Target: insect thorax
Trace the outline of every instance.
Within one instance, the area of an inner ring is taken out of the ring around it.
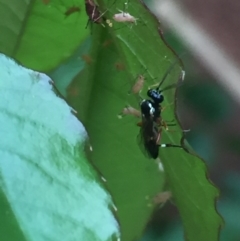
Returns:
[[[163,103],[164,97],[161,92],[155,89],[150,89],[149,91],[148,89],[147,95],[151,98],[152,98],[155,103],[160,104],[162,101]]]
[[[149,118],[154,116],[155,112],[154,103],[150,100],[144,100],[140,103],[141,111],[142,115],[146,118]]]

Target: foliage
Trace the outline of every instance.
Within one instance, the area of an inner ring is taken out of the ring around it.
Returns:
[[[88,158],[107,180],[106,185],[112,195],[118,210],[116,215],[120,223],[122,241],[131,241],[140,237],[148,221],[157,205],[153,201],[154,196],[164,190],[165,178],[168,188],[173,192],[173,200],[180,212],[184,227],[186,239],[192,241],[213,241],[218,239],[218,234],[221,223],[221,219],[215,209],[215,203],[218,192],[206,177],[207,173],[205,164],[198,157],[191,155],[184,150],[171,148],[160,150],[160,157],[164,166],[164,173],[160,171],[157,164],[143,155],[136,141],[140,129],[135,124],[139,121],[134,117],[127,116],[120,120],[116,117],[126,104],[138,108],[139,96],[127,94],[134,83],[137,75],[141,74],[145,75],[145,84],[140,96],[146,97],[146,91],[150,85],[159,82],[171,64],[178,58],[160,37],[158,28],[159,23],[140,2],[132,0],[127,6],[127,11],[139,19],[136,26],[129,23],[113,23],[113,27],[94,24],[91,29],[91,39],[85,39],[89,32],[84,29],[87,19],[82,1],[53,0],[48,2],[34,1],[26,3],[22,3],[21,18],[16,18],[17,14],[13,12],[14,20],[6,21],[6,25],[2,27],[6,37],[9,33],[12,25],[18,27],[12,39],[18,39],[9,41],[2,39],[1,51],[15,58],[26,66],[49,73],[67,100],[78,112],[78,116],[83,122],[89,134],[93,151]],[[164,92],[166,109],[162,115],[165,120],[176,120],[175,107],[172,103],[176,101],[175,89]],[[113,21],[112,17],[119,9],[124,10],[124,1],[111,2],[103,0],[99,2],[101,12],[107,11],[104,17]],[[180,144],[182,137],[181,127],[178,123],[173,132],[163,130],[162,143]],[[182,73],[182,65],[180,60],[164,83],[165,86],[177,82]],[[0,10],[6,20],[9,7],[4,0]],[[66,16],[67,10],[74,6],[78,6],[80,10]],[[44,114],[45,118],[54,123],[52,114]],[[66,176],[71,180],[73,174],[68,170]],[[61,219],[61,225],[65,226],[65,219]],[[21,2],[12,0],[14,4]],[[67,185],[67,180],[62,181]]]

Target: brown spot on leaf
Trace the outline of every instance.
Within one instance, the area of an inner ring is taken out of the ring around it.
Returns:
[[[50,0],[42,0],[42,1],[45,5],[49,4]]]
[[[69,87],[68,90],[69,95],[75,97],[79,95],[79,88],[77,86],[73,85]]]
[[[72,6],[74,7],[70,7],[70,8],[66,10],[64,14],[66,15],[64,16],[68,16],[76,12],[80,12],[80,8],[76,6]]]
[[[112,39],[108,39],[104,41],[102,45],[103,47],[107,47],[113,43],[113,40]]]
[[[116,69],[120,71],[125,69],[125,67],[123,63],[119,62],[115,63],[115,65]]]
[[[82,55],[81,57],[85,62],[86,64],[90,64],[94,61],[93,60],[90,55]]]

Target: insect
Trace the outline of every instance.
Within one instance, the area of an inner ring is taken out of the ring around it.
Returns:
[[[139,93],[142,89],[144,84],[144,81],[145,79],[143,75],[139,75],[137,78],[136,82],[135,83],[132,87],[130,91],[129,90],[129,94],[131,93],[135,94]]]
[[[132,107],[125,107],[122,112],[119,116],[124,115],[132,115],[137,117],[141,117],[142,121],[137,124],[140,128],[140,132],[138,136],[139,143],[143,148],[143,152],[147,154],[147,156],[154,159],[158,158],[159,151],[159,147],[172,147],[183,148],[179,145],[169,144],[160,144],[161,139],[161,135],[163,128],[168,130],[168,126],[172,126],[176,125],[172,123],[169,124],[161,118],[161,114],[162,108],[161,104],[164,100],[163,92],[170,89],[178,87],[182,83],[176,83],[168,85],[164,88],[160,89],[162,85],[166,79],[168,75],[172,70],[175,66],[178,60],[171,64],[159,84],[153,86],[156,88],[151,88],[147,91],[147,95],[150,99],[142,99],[140,103],[140,112]],[[136,92],[140,92],[140,86],[136,87]],[[183,71],[182,73],[181,80],[183,80]],[[138,83],[143,86],[143,83]]]
[[[128,13],[121,10],[118,11],[121,12],[113,15],[113,19],[117,22],[126,22],[135,23],[133,24],[137,25],[137,22],[138,18],[136,18]]]
[[[118,11],[121,13],[117,13],[113,15],[113,20],[117,22],[126,22],[137,25],[137,22],[138,18],[136,18],[133,16],[128,12],[127,11],[128,6],[128,2],[125,2],[124,5],[124,9],[123,11],[118,9]],[[132,28],[132,25],[131,26]]]
[[[95,3],[94,0],[85,0],[85,9],[88,16],[89,17],[86,27],[87,28],[89,23],[92,22],[92,23],[101,24],[103,20],[105,20],[105,17],[104,19],[103,15],[105,13],[101,14],[98,7]]]
[[[104,27],[106,26],[102,23],[105,22],[106,22],[109,27],[111,27],[113,26],[112,22],[108,19],[105,18],[104,15],[108,10],[109,9],[105,10],[102,14],[99,9],[99,8],[94,1],[95,0],[85,0],[85,9],[88,16],[89,18],[86,27],[87,28],[90,22],[93,23],[100,24]],[[112,3],[112,5],[115,4],[115,3],[116,0]]]
[[[141,117],[141,112],[138,110],[130,106],[126,106],[125,109],[124,107],[120,114],[118,114],[118,118],[120,119],[125,115],[131,115],[136,117],[139,118]]]
[[[175,83],[168,86],[160,90],[161,87],[168,75],[174,67],[176,65],[177,61],[175,61],[166,72],[161,81],[156,88],[152,88],[147,91],[147,95],[150,99],[143,99],[140,104],[140,106],[142,117],[142,121],[140,125],[141,127],[140,132],[140,136],[143,143],[144,147],[147,152],[148,156],[154,159],[158,158],[159,147],[174,147],[183,148],[179,145],[167,144],[160,144],[162,128],[167,127],[167,123],[161,119],[161,111],[162,109],[161,104],[164,100],[163,91],[176,87],[180,84],[179,83]]]
[[[166,191],[162,192],[157,195],[153,198],[153,202],[156,204],[160,204],[163,205],[169,200],[172,198],[172,192],[170,191]]]

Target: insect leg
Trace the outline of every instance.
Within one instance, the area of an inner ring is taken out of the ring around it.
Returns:
[[[85,27],[85,29],[87,29],[89,24],[90,24],[91,20],[90,18],[89,18]],[[92,30],[92,29],[91,28],[91,30]]]
[[[156,143],[158,146],[161,138],[161,132],[159,130],[158,135],[156,141]]]
[[[170,124],[167,124],[167,126],[176,126],[176,124],[174,123]],[[167,123],[167,122],[166,121],[166,123]]]
[[[137,123],[137,126],[142,127],[143,126],[142,122]]]
[[[176,123],[173,123],[167,124],[167,122],[162,120],[160,124],[160,125],[164,127],[166,131],[173,132],[182,131],[183,132],[187,132],[192,131],[190,129],[182,130],[169,130],[168,127],[171,126],[176,126]]]
[[[165,120],[166,123],[174,123],[175,119],[171,119],[173,120],[166,120],[168,121]]]
[[[126,11],[127,13],[128,3],[129,2],[125,2],[123,6],[123,13],[122,11],[124,18],[125,16]]]
[[[184,130],[172,130],[166,129],[167,131],[172,132],[176,132],[180,131],[186,133],[186,132],[190,132],[191,130],[190,129]]]
[[[183,148],[183,147],[179,145],[169,144],[161,144],[158,146],[162,148],[169,147],[174,147],[179,148]]]
[[[171,103],[163,107],[161,107],[161,112],[162,112],[168,107],[174,104],[174,102]]]

